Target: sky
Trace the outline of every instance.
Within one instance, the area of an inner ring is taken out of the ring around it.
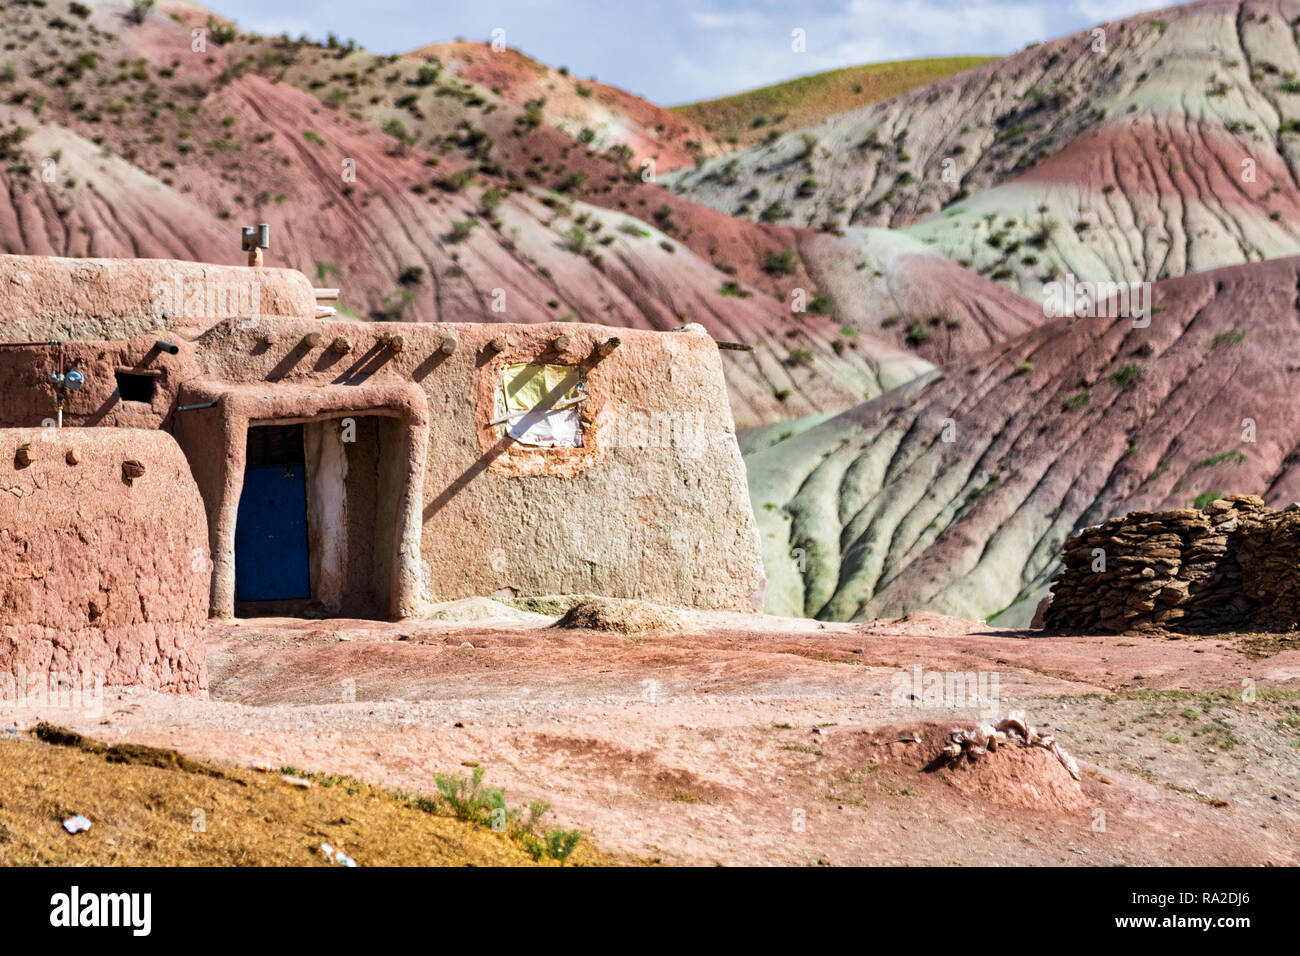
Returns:
[[[553,67],[567,66],[576,76],[601,80],[665,106],[707,99],[839,67],[906,58],[963,54],[1003,54],[1104,22],[1169,4],[1140,0],[756,0],[350,0],[212,0],[207,6],[249,31],[324,39],[330,31],[379,54],[397,53],[456,38],[489,41],[499,28],[506,43]],[[793,32],[802,29],[805,49],[796,52]]]

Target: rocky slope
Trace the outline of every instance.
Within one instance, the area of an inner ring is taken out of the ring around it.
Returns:
[[[858,621],[926,608],[984,620],[1016,604],[1000,621],[1026,624],[1071,532],[1127,511],[1198,507],[1227,492],[1258,493],[1272,506],[1300,499],[1300,411],[1291,399],[1300,368],[1300,258],[1225,268],[1157,284],[1149,327],[1137,329],[1129,318],[1060,319],[965,358],[849,411],[803,428],[794,424],[744,436],[752,496],[763,539],[770,611]]]
[[[1300,191],[1295,174],[1300,152],[1300,56],[1295,26],[1300,10],[1297,0],[1202,0],[1068,36],[842,115],[741,154],[676,174],[673,185],[683,194],[736,214],[772,223],[886,226],[904,229],[954,261],[1031,294],[1064,272],[1094,280],[1148,281],[1300,252]]]
[[[86,5],[54,1],[5,5],[0,11],[6,45],[0,69],[0,250],[32,254],[151,256],[238,262],[237,227],[260,220],[272,224],[271,264],[300,268],[323,285],[342,286],[345,315],[427,321],[574,319],[662,330],[700,321],[716,338],[755,344],[754,353],[731,353],[727,359],[735,416],[741,426],[844,408],[930,367],[905,343],[846,337],[830,309],[791,311],[793,290],[818,293],[796,250],[804,238],[798,230],[754,225],[674,197],[643,177],[630,147],[599,152],[548,124],[533,104],[523,108],[420,57],[380,57],[337,44],[333,47],[245,35],[192,4],[177,4],[132,23],[121,0]],[[205,50],[192,50],[194,27],[204,28]]]
[[[637,157],[653,157],[659,169],[665,172],[725,153],[728,148],[700,124],[683,113],[658,106],[618,88],[589,79],[585,80],[573,76],[566,67],[552,68],[512,48],[494,49],[488,44],[460,41],[427,46],[413,52],[410,57],[433,60],[454,76],[477,87],[489,90],[521,110],[536,102],[542,120],[601,151],[620,144],[629,147]]]

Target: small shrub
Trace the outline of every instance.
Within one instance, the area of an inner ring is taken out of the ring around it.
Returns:
[[[128,21],[134,24],[139,25],[143,23],[155,6],[155,0],[133,0],[131,8],[126,14]]]
[[[779,276],[792,276],[796,274],[798,269],[798,260],[793,248],[779,251],[773,251],[769,253],[763,265],[763,270],[770,275]]]
[[[567,245],[570,251],[581,254],[587,249],[589,238],[587,230],[580,224],[574,224],[570,229],[566,235]]]
[[[414,299],[414,295],[409,289],[399,288],[383,297],[380,308],[372,312],[372,317],[378,321],[400,321],[403,313]]]
[[[441,70],[440,66],[429,64],[424,64],[419,67],[414,78],[410,82],[414,85],[423,87],[432,85],[436,83],[440,75]]]
[[[472,173],[468,170],[461,170],[448,176],[437,179],[434,184],[441,190],[451,193],[458,193],[468,185],[472,178]]]
[[[583,838],[579,831],[552,830],[547,832],[545,839],[547,852],[563,866]]]
[[[1131,363],[1111,374],[1110,381],[1121,390],[1128,390],[1137,384],[1142,379],[1143,371],[1141,367]]]
[[[775,201],[767,206],[760,214],[760,220],[764,222],[774,222],[789,218],[792,214],[791,210],[779,201]]]
[[[1068,411],[1080,410],[1088,405],[1092,397],[1092,393],[1090,389],[1083,389],[1083,390],[1062,400],[1061,406],[1063,410]]]

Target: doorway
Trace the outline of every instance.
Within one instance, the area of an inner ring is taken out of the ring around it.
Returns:
[[[236,521],[235,536],[236,601],[246,602],[301,600],[311,598],[307,511],[307,485],[303,425],[257,426],[248,428],[246,462]]]

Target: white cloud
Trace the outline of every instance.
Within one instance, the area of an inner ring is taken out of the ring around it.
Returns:
[[[372,0],[361,3],[320,4],[318,0],[213,0],[221,13],[234,17],[247,29],[321,38],[330,30],[380,53],[401,52],[460,36],[485,40],[496,26],[507,29],[507,42],[552,65],[567,65],[579,76],[593,76],[667,104],[716,97],[810,73],[871,62],[915,57],[1014,52],[1032,41],[1051,39],[1156,6],[1139,0],[800,0],[656,0],[652,3],[600,0]],[[790,31],[797,26],[807,31],[807,53],[792,52]]]

